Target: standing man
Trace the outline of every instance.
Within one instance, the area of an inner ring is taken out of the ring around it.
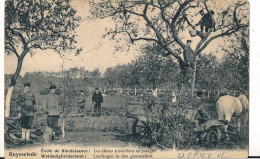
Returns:
[[[18,116],[21,117],[22,136],[21,141],[24,142],[32,142],[34,141],[30,139],[30,131],[33,120],[35,110],[34,105],[35,107],[36,102],[34,94],[30,91],[30,86],[32,85],[28,82],[27,81],[24,85],[24,90],[18,96]]]
[[[187,45],[184,49],[184,59],[185,63],[189,65],[189,66],[193,68],[193,63],[195,59],[194,53],[192,49],[191,48],[191,40],[187,40]]]
[[[80,94],[78,98],[78,106],[79,108],[77,114],[82,114],[82,112],[85,116],[85,105],[86,97],[83,90],[82,91],[81,89]]]
[[[59,95],[55,94],[56,90],[56,86],[55,85],[51,85],[50,88],[50,93],[46,95],[46,104],[45,102],[47,117],[47,124],[52,130],[52,138],[53,140],[57,140],[59,139],[58,136],[55,135],[55,133],[58,129],[58,122],[59,118],[62,114],[62,107],[59,102]]]
[[[94,106],[94,116],[100,116],[101,114],[101,106],[103,102],[103,97],[101,93],[98,88],[95,88],[95,91],[92,97],[92,102]]]
[[[195,113],[195,119],[198,119],[199,118],[198,116],[199,114],[200,118],[206,118],[210,118],[210,117],[206,109],[205,109],[201,100],[201,98],[203,94],[203,92],[202,91],[198,91],[197,94],[197,95],[193,100],[193,107],[195,110],[194,109]],[[201,144],[202,140],[201,142],[201,136],[202,134],[199,130],[196,135],[196,142],[199,144]],[[197,127],[199,123],[197,120]]]
[[[193,70],[192,72],[192,70],[194,67],[195,56],[193,50],[191,48],[191,40],[187,40],[187,44],[185,45],[187,45],[184,49],[183,55],[184,57],[184,61],[187,65],[184,73],[186,77],[185,76],[185,81],[189,81],[187,82],[191,83],[192,75]]]

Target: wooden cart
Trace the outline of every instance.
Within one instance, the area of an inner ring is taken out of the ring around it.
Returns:
[[[194,117],[195,109],[190,109],[180,110],[186,114],[179,114],[178,116],[174,115],[166,117],[160,120],[154,120],[152,115],[141,109],[136,109],[126,113],[126,116],[133,119],[132,128],[132,132],[135,137],[139,141],[143,144],[148,146],[154,144],[154,143],[164,148],[186,149],[190,147],[191,145],[195,144],[199,144],[204,145],[209,148],[215,148],[220,141],[218,129],[227,123],[226,121],[222,121],[214,119],[199,119],[195,120]]]

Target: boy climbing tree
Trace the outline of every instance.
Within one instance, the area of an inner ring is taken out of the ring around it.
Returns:
[[[202,33],[204,32],[204,28],[205,28],[205,32],[208,32],[210,28],[213,28],[215,32],[215,23],[212,21],[214,20],[212,16],[214,15],[214,11],[212,10],[206,14],[205,14],[203,10],[199,10],[201,11],[198,13],[200,13],[202,17],[200,21],[196,24],[195,23],[195,27],[199,25],[200,25],[200,28]]]

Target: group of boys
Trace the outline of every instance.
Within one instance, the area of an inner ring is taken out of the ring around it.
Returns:
[[[25,83],[24,84],[24,89],[23,91],[19,93],[17,102],[18,108],[18,116],[19,116],[21,120],[22,133],[21,142],[25,142],[30,143],[34,141],[30,138],[30,133],[31,127],[35,113],[37,110],[35,109],[36,101],[34,93],[30,90],[31,83],[27,82]],[[45,114],[47,114],[47,126],[53,130],[52,133],[52,140],[55,140],[60,139],[59,138],[56,133],[58,129],[58,122],[60,117],[63,116],[63,111],[62,102],[60,97],[56,92],[56,86],[51,84],[50,89],[50,93],[46,95],[43,101],[44,111]],[[94,105],[94,114],[100,116],[101,110],[101,104],[103,103],[103,99],[102,95],[99,91],[97,87],[92,97],[92,101]],[[84,111],[85,103],[85,98],[84,91],[81,91],[78,102],[79,110],[80,111]]]

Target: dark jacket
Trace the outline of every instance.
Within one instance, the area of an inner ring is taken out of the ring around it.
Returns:
[[[184,56],[183,54],[184,58],[184,61],[187,63],[194,63],[192,62],[196,59],[195,58],[194,54],[191,48],[189,47],[185,47],[184,50]]]
[[[213,27],[212,26],[213,22],[210,14],[208,13],[206,14],[205,14],[201,20],[201,23],[205,24],[205,26]]]
[[[18,102],[17,100],[18,108],[18,112],[22,113],[21,114],[21,115],[26,116],[34,116],[34,110],[35,112],[34,106],[36,103],[35,97],[33,93],[30,90],[29,92],[25,93],[27,92],[21,92],[18,96]]]
[[[201,98],[200,100],[198,97],[197,97],[196,96],[193,100],[193,108],[197,109],[198,108],[203,105],[202,104]]]
[[[101,93],[99,92],[97,93],[95,92],[92,97],[92,102],[101,103],[103,103],[103,97]]]
[[[200,118],[210,118],[210,117],[206,109],[205,108],[205,107],[202,102],[201,99],[200,99],[197,97],[196,96],[193,100],[193,108],[196,109],[197,109],[197,113],[199,114]],[[198,115],[197,118],[199,118]]]

